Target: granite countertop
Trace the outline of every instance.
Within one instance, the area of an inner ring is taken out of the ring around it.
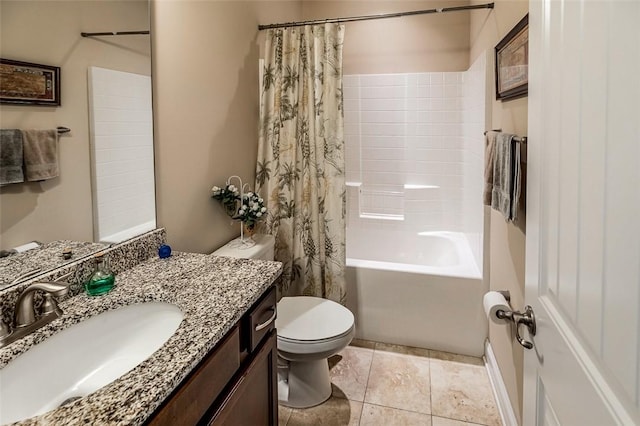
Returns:
[[[0,350],[0,368],[31,347],[57,332],[91,316],[126,305],[154,301],[162,301],[178,305],[185,317],[173,336],[148,359],[115,381],[93,393],[62,407],[16,424],[27,425],[59,424],[72,425],[100,424],[105,425],[138,425],[143,423],[258,299],[281,273],[282,263],[257,260],[239,259],[206,255],[176,252],[168,259],[153,258],[116,276],[116,287],[104,296],[90,297],[83,293],[59,304],[65,314],[28,336]]]

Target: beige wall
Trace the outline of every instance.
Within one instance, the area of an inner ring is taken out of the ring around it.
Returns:
[[[216,202],[209,197],[212,185],[222,185],[229,175],[238,175],[253,187],[257,154],[258,93],[258,65],[260,46],[257,24],[297,20],[301,17],[300,2],[248,1],[174,1],[156,0],[152,3],[154,100],[157,211],[159,226],[166,227],[169,243],[177,250],[207,253],[222,245],[239,233],[238,223],[230,221]]]
[[[149,75],[150,71],[150,45],[148,36],[123,37],[108,39],[90,39],[81,37],[80,32],[148,29],[148,9],[146,1],[81,2],[77,1],[1,1],[0,6],[0,57],[61,67],[61,107],[0,106],[0,124],[2,128],[37,128],[42,129],[66,126],[73,131],[61,138],[59,143],[60,177],[47,181],[8,185],[0,189],[0,248],[5,249],[36,239],[45,242],[58,239],[93,241],[92,202],[91,195],[87,77],[87,68],[92,65]]]
[[[346,23],[345,39],[343,50],[343,66],[345,74],[401,73],[432,71],[465,71],[469,64],[469,12],[454,12],[456,13],[420,15],[396,18]],[[442,0],[438,1],[303,1],[302,11],[305,20],[377,14],[430,9],[468,4],[468,0]]]
[[[525,229],[524,211],[519,212],[520,219],[516,225],[506,224],[501,215],[495,211],[487,208],[486,212],[490,221],[489,244],[489,277],[491,290],[508,290],[511,294],[511,304],[514,309],[522,310],[524,305]],[[470,33],[471,41],[470,60],[471,64],[485,49],[492,49],[528,12],[528,0],[496,0],[494,12],[480,11],[471,11]],[[522,418],[523,349],[516,341],[512,330],[503,325],[498,326],[490,322],[489,337],[493,349],[515,413],[520,423]],[[495,88],[492,88],[492,128],[527,136],[527,97],[504,102],[495,101]],[[484,2],[474,0],[472,4]],[[526,168],[522,171],[526,174]]]
[[[167,228],[169,241],[175,249],[207,253],[221,245],[238,234],[238,223],[230,221],[217,204],[209,198],[211,186],[223,184],[228,175],[237,174],[253,186],[257,148],[258,94],[258,61],[262,43],[257,30],[258,23],[285,22],[306,19],[441,7],[443,2],[373,2],[175,1],[155,0],[152,7],[155,140],[156,144],[156,181],[158,224]],[[345,73],[370,73],[451,70],[467,70],[469,54],[469,13],[455,13],[441,16],[425,16],[364,23],[348,24],[344,57]],[[445,2],[450,5],[467,3],[467,1]]]

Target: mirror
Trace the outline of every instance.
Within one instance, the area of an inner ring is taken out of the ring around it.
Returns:
[[[131,190],[143,181],[147,192],[153,192],[153,166],[149,167],[152,176],[125,175],[123,164],[132,162],[130,154],[139,147],[124,136],[138,132],[122,122],[143,116],[149,121],[143,126],[152,134],[152,115],[150,110],[139,114],[120,107],[123,94],[109,87],[106,93],[97,90],[92,94],[102,96],[108,103],[96,104],[90,96],[89,69],[93,67],[126,74],[151,77],[151,51],[149,35],[131,35],[85,38],[79,33],[150,30],[148,0],[99,0],[95,1],[3,0],[0,4],[0,58],[60,67],[60,107],[0,104],[0,127],[4,129],[54,129],[61,125],[72,130],[59,136],[58,145],[59,176],[53,179],[0,186],[0,250],[8,250],[34,240],[47,244],[57,241],[93,242],[101,239],[96,237],[97,219],[114,222],[113,212],[103,212],[105,206],[111,206],[112,210],[119,211],[129,204],[126,198],[114,196],[125,192],[129,201],[139,196]],[[127,239],[148,230],[150,215],[155,228],[155,200],[151,200],[151,212],[147,208],[144,227],[125,224],[127,232],[108,242]],[[62,258],[57,252],[51,263],[40,261],[44,272],[62,264]],[[105,170],[113,172],[105,181],[96,183],[96,175]],[[147,137],[152,142],[144,153],[153,163],[152,136]],[[89,255],[104,245],[83,245]],[[91,124],[99,108],[103,114],[102,121]],[[0,276],[5,275],[7,261],[0,262]],[[106,190],[110,196],[99,198],[97,190]],[[34,250],[20,254],[25,258],[37,255]],[[107,139],[108,146],[95,143],[99,138]],[[109,230],[110,235],[122,231],[112,226]],[[106,154],[105,158],[96,163],[97,154]],[[24,264],[15,258],[13,264]]]
[[[42,274],[59,267],[95,253],[108,247],[108,245],[103,243],[81,242],[65,240],[56,241],[43,244],[35,242],[28,243],[22,247],[30,249],[16,253],[0,258],[0,290],[11,287],[13,285]],[[30,247],[37,245],[37,247]]]

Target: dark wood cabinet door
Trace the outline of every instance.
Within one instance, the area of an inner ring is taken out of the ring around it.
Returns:
[[[219,408],[205,424],[211,425],[248,426],[277,425],[278,421],[277,392],[277,362],[276,331],[272,330],[259,351],[254,354],[252,362],[247,366],[242,375]]]
[[[182,426],[195,425],[230,381],[240,365],[239,355],[240,335],[238,327],[234,327],[219,345],[200,364],[174,393],[156,412],[153,417],[145,423],[150,426]]]

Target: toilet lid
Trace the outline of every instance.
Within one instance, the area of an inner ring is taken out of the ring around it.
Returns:
[[[294,340],[307,341],[323,340],[340,336],[350,331],[354,324],[354,317],[351,311],[336,302],[316,297],[300,296],[296,297],[283,297],[278,303],[276,325],[278,337]]]

